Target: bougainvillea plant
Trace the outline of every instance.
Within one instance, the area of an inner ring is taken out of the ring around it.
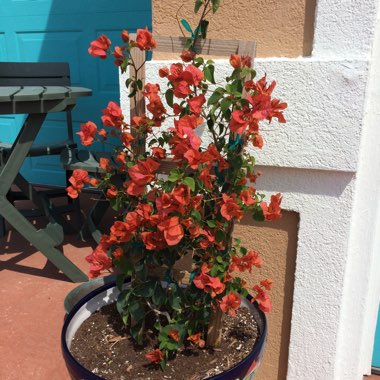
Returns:
[[[145,355],[148,360],[164,368],[168,359],[185,346],[192,345],[201,348],[217,344],[218,339],[208,339],[209,325],[216,315],[229,314],[234,317],[243,297],[250,293],[265,313],[271,310],[271,302],[267,293],[273,281],[264,279],[251,288],[237,275],[242,272],[252,272],[263,264],[258,252],[244,248],[238,239],[233,238],[233,226],[247,214],[260,221],[280,219],[281,194],[272,195],[269,203],[255,188],[256,173],[254,169],[255,160],[247,148],[260,149],[264,146],[259,125],[276,119],[281,123],[285,122],[283,112],[287,104],[271,97],[276,82],[267,83],[265,76],[256,82],[250,58],[233,54],[230,58],[231,74],[223,83],[215,83],[213,61],[197,56],[190,44],[181,56],[182,61],[160,69],[159,76],[168,80],[165,90],[156,84],[148,83],[144,86],[136,75],[127,79],[131,99],[141,90],[147,101],[147,113],[133,117],[128,123],[119,105],[111,101],[102,112],[102,129],[90,121],[82,125],[79,135],[84,146],[89,146],[95,141],[105,141],[109,135],[120,139],[114,150],[115,166],[106,157],[99,161],[104,174],[92,179],[85,170],[76,170],[70,180],[69,194],[75,199],[87,183],[102,190],[119,216],[87,260],[91,265],[89,274],[94,278],[108,270],[117,274],[117,283],[121,291],[117,304],[117,308],[131,335],[138,344],[143,344],[149,334],[156,334],[157,348]],[[122,32],[123,45],[111,48],[111,41],[104,35],[92,42],[89,51],[90,55],[104,59],[111,54],[123,73],[131,66],[138,72],[130,52],[135,48],[148,52],[156,47],[156,42],[148,29],[139,29],[133,41],[126,30]],[[176,275],[176,263],[188,254],[192,261],[186,287]],[[169,160],[175,164],[166,176],[159,175],[161,165]],[[211,141],[205,144],[198,131],[203,126]],[[122,283],[127,276],[132,278],[132,286],[122,291]],[[136,148],[143,140],[147,145],[146,152],[136,153]],[[210,2],[197,1],[196,6],[208,6]]]

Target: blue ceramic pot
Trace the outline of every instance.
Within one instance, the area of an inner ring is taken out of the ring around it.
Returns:
[[[65,320],[61,335],[61,343],[63,355],[67,368],[73,380],[105,380],[85,368],[71,355],[69,348],[72,340],[76,332],[83,322],[95,312],[105,305],[115,302],[119,292],[114,283],[108,283],[92,291],[81,299],[72,309]],[[256,321],[260,335],[248,356],[229,370],[215,376],[207,378],[207,380],[252,380],[260,363],[264,350],[267,333],[267,324],[265,314],[258,309],[257,303],[252,304],[249,298],[242,301],[242,306],[250,309]]]

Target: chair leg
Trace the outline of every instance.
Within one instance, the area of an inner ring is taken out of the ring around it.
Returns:
[[[0,216],[0,238],[4,237],[5,236],[7,231],[6,226],[5,218],[1,215]],[[14,203],[11,192],[8,192],[7,197],[8,201],[9,200],[13,205]]]
[[[6,234],[6,226],[4,217],[0,215],[0,238],[4,237]]]

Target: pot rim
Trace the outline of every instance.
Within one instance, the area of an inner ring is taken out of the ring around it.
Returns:
[[[79,363],[71,353],[66,342],[66,333],[72,319],[81,307],[86,303],[99,294],[113,287],[116,287],[116,281],[107,283],[92,291],[79,300],[66,316],[64,322],[61,334],[61,346],[63,354],[71,363],[78,367],[81,367],[84,374],[91,380],[105,380],[105,379],[95,374]],[[261,349],[265,341],[267,334],[267,322],[266,315],[259,309],[256,301],[253,303],[262,320],[262,331],[260,331],[260,336],[256,341],[250,353],[242,360],[226,371],[211,377],[206,378],[203,380],[215,380],[222,379],[222,376],[225,376],[234,371],[236,367],[247,361]],[[249,295],[246,298],[251,302],[253,296]],[[124,283],[128,283],[131,279],[126,279]]]

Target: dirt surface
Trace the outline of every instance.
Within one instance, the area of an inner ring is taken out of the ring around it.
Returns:
[[[132,379],[159,380],[167,379],[176,380],[202,380],[231,368],[247,356],[251,350],[258,337],[258,332],[256,323],[246,308],[240,309],[236,318],[228,316],[224,319],[223,340],[221,347],[217,349],[203,349],[188,347],[177,354],[175,358],[169,361],[164,372],[156,365],[150,364],[144,356],[147,352],[158,346],[153,342],[148,346],[137,348],[125,333],[125,328],[114,304],[104,307],[85,321],[77,332],[71,345],[71,351],[73,355],[83,366],[104,379],[111,380],[128,380]]]

